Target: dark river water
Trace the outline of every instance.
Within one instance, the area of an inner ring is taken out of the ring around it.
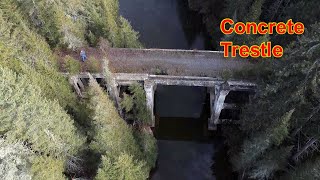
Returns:
[[[207,122],[210,113],[209,100],[206,88],[196,87],[164,86],[158,86],[155,93],[155,104],[156,126],[154,131],[158,142],[158,161],[157,166],[151,177],[152,180],[188,180],[231,179],[229,170],[222,138],[207,130]],[[120,14],[129,20],[134,29],[140,33],[140,40],[146,48],[183,49],[210,49],[210,44],[208,35],[202,22],[202,17],[197,12],[191,11],[188,7],[188,0],[120,0]]]
[[[202,17],[196,11],[191,11],[188,7],[188,0],[120,0],[120,14],[129,20],[134,29],[140,33],[140,40],[146,48],[182,49],[210,49],[210,43],[208,34],[202,21]]]

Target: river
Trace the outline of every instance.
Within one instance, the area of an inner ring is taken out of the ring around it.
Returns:
[[[140,33],[140,40],[146,48],[184,49],[197,49],[202,50],[211,48],[209,35],[206,30],[205,26],[202,22],[202,17],[197,12],[189,10],[188,5],[188,0],[120,0],[120,14],[124,17],[129,20],[134,29]]]
[[[226,151],[224,147],[222,138],[207,130],[207,122],[209,114],[209,102],[206,88],[194,87],[162,86],[158,86],[155,93],[155,104],[156,126],[154,131],[157,139],[159,152],[157,166],[152,175],[151,180],[188,180],[231,179],[231,173],[226,159]],[[183,49],[193,49],[206,50],[211,49],[209,36],[202,21],[201,15],[189,9],[187,0],[120,0],[120,14],[129,20],[134,29],[140,33],[140,40],[146,48]]]

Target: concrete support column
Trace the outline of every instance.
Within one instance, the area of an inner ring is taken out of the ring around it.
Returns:
[[[73,85],[74,88],[79,97],[83,98],[82,90],[84,90],[84,87],[81,81],[79,80],[81,79],[77,77],[79,76],[71,76],[69,80],[69,82],[72,86]],[[78,82],[80,81],[81,83]]]
[[[151,127],[155,127],[155,123],[154,106],[154,96],[156,88],[156,87],[155,83],[146,80],[144,83],[144,88],[146,95],[146,100],[147,108],[149,109],[151,116]]]
[[[210,98],[211,116],[209,120],[208,129],[210,130],[214,130],[216,129],[216,125],[220,123],[219,120],[220,115],[223,108],[224,108],[224,104],[226,96],[228,95],[230,91],[230,87],[226,84],[221,84],[223,85],[216,85],[214,88],[214,92],[212,87],[211,89],[210,92]]]
[[[108,88],[109,93],[114,100],[116,104],[115,104],[121,117],[123,117],[123,115],[122,110],[120,105],[121,101],[120,96],[120,88],[116,82],[115,78],[110,78],[110,79],[107,85],[107,90]]]

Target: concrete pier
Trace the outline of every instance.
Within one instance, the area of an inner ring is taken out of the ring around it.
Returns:
[[[204,87],[208,88],[208,92],[210,93],[210,103],[211,115],[208,121],[208,130],[215,130],[217,125],[223,122],[219,119],[222,110],[226,108],[232,108],[236,106],[232,104],[225,103],[225,99],[231,91],[239,91],[254,92],[256,88],[256,84],[250,82],[244,81],[230,80],[226,81],[221,79],[209,77],[181,76],[154,75],[144,74],[137,74],[117,73],[112,75],[111,81],[109,84],[108,89],[110,89],[110,93],[114,98],[119,109],[120,102],[120,94],[119,90],[121,86],[127,86],[137,82],[141,83],[144,87],[145,92],[146,96],[146,102],[147,106],[150,111],[151,115],[151,122],[150,126],[155,127],[154,103],[154,97],[157,85],[172,86],[189,86]],[[81,74],[74,76],[70,77],[70,83],[74,86],[75,90],[81,98],[82,95],[83,84],[81,79],[89,78],[89,74]],[[103,74],[93,74],[92,77],[95,78],[104,78]]]

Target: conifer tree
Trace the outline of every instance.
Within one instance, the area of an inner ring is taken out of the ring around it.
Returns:
[[[12,142],[18,140],[30,143],[31,148],[35,151],[40,152],[54,156],[64,156],[76,153],[84,142],[84,138],[78,134],[72,120],[66,112],[61,108],[57,102],[47,100],[42,94],[40,88],[37,87],[31,84],[28,76],[18,76],[9,69],[0,67],[0,74],[1,80],[0,89],[0,107],[1,111],[0,118],[1,123],[0,134],[3,135]]]
[[[145,92],[143,88],[140,84],[136,83],[133,84],[129,86],[129,90],[131,94],[128,94],[124,93],[124,97],[121,103],[122,108],[130,115],[129,113],[131,113],[132,118],[140,125],[149,125],[150,123],[151,115],[147,107],[146,102],[146,97]]]
[[[88,26],[89,32],[87,33],[91,33],[91,39],[98,39],[100,37],[106,38],[110,43],[112,47],[127,48],[137,48],[142,47],[138,40],[138,33],[133,30],[128,21],[119,15],[119,4],[118,0],[96,0],[92,1],[86,0],[84,4],[86,11],[85,13],[88,19]],[[92,34],[96,36],[95,38],[92,37]]]
[[[259,22],[262,11],[263,4],[265,0],[253,0],[252,2],[247,0],[243,1],[239,0],[230,0],[228,1],[227,2],[227,9],[230,9],[233,14],[232,13],[231,15],[229,11],[229,16],[225,16],[230,18],[232,17],[235,23],[238,22],[245,22],[243,23],[250,22]],[[225,35],[222,39],[225,41],[231,41],[235,43],[233,44],[246,45],[259,45],[264,42],[267,42],[269,39],[268,35],[263,35],[246,34],[238,35],[233,32],[231,35]],[[238,6],[234,4],[239,4]],[[233,2],[236,1],[236,3]]]
[[[93,139],[91,143],[91,147],[95,150],[101,154],[105,154],[106,150],[110,156],[118,157],[121,153],[126,153],[138,157],[140,153],[138,146],[133,136],[132,130],[126,123],[119,115],[118,112],[114,106],[114,104],[100,87],[94,79],[91,79],[89,85],[90,87],[88,93],[90,98],[89,107],[93,112],[91,117],[94,130],[95,131]]]
[[[289,178],[290,179],[294,177],[298,179],[304,176],[311,179],[318,177],[318,173],[308,168],[312,168],[317,169],[318,164],[317,160],[318,154],[314,152],[320,135],[318,130],[320,113],[319,97],[320,97],[319,91],[320,83],[318,80],[319,74],[319,61],[320,50],[319,42],[320,34],[318,31],[320,25],[317,23],[311,26],[313,28],[303,36],[296,42],[290,45],[286,50],[288,55],[282,60],[269,64],[267,74],[261,75],[257,78],[260,87],[255,98],[253,98],[251,103],[244,109],[240,123],[241,131],[236,131],[241,134],[237,137],[243,137],[242,141],[234,136],[227,136],[227,141],[231,144],[232,162],[234,169],[238,171],[245,177],[250,177],[256,179],[276,178],[280,176]],[[237,139],[238,143],[234,143]]]
[[[120,19],[120,31],[122,39],[122,43],[121,47],[127,48],[125,47],[136,48],[140,48],[141,46],[141,45],[138,40],[139,36],[138,32],[133,31],[133,29],[128,20],[127,20],[121,16]]]
[[[63,174],[64,170],[64,164],[65,164],[64,160],[60,158],[56,158],[44,156],[36,156],[32,161],[32,165],[31,169],[32,173],[32,179],[39,180],[44,180],[42,179],[51,180],[59,180],[66,179],[65,175]]]
[[[43,0],[32,1],[30,0],[26,0],[22,1],[13,1],[18,5],[19,9],[24,15],[29,23],[44,37],[52,47],[59,46],[65,46],[72,49],[83,46],[84,42],[84,32],[85,22],[83,18],[79,14],[80,10],[83,9],[81,5],[81,1],[77,0],[66,1],[60,0],[49,1]]]

